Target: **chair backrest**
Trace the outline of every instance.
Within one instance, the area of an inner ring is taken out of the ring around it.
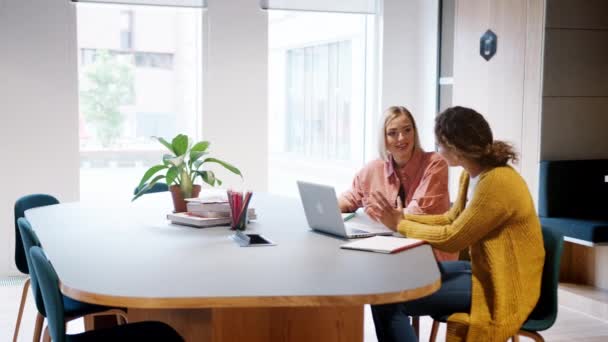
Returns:
[[[18,219],[25,216],[25,211],[29,209],[49,205],[58,204],[59,202],[55,197],[45,194],[32,194],[19,198],[15,203],[14,211],[15,227],[15,263],[20,272],[27,274],[29,274],[28,266],[25,254],[27,252],[23,247],[21,238],[17,222]]]
[[[40,242],[36,234],[25,217],[20,217],[17,221],[23,245],[25,251],[29,251],[33,247],[42,247]],[[30,275],[32,292],[35,298],[35,302],[39,313],[46,317],[46,314],[42,297],[38,282],[37,276],[33,267],[29,253],[25,253]]]
[[[153,184],[151,188],[147,189],[144,193],[145,194],[169,191],[169,187],[166,183],[158,182],[154,184]],[[137,195],[141,189],[142,189],[149,185],[147,184],[148,183],[144,184],[140,187],[135,187],[133,195]]]
[[[608,219],[608,180],[608,159],[598,159],[596,160],[574,160],[552,161],[541,161],[540,166],[539,189],[539,217],[561,217],[583,219]]]
[[[557,316],[558,308],[558,296],[557,298],[558,289],[560,266],[560,262],[563,249],[563,235],[543,227],[542,231],[545,250],[545,259],[542,276],[540,297],[537,304],[528,319],[532,319],[538,321],[544,321],[545,325],[542,330],[547,329],[553,325]]]
[[[48,327],[52,341],[57,342],[62,342],[66,341],[65,319],[64,315],[63,298],[59,288],[59,279],[52,265],[40,247],[34,246],[29,251],[30,256],[33,268],[37,277],[45,307],[47,311],[47,317]]]

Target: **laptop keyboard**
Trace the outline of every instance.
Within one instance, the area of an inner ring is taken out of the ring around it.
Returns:
[[[348,228],[354,233],[369,233],[369,231],[364,228],[366,228],[368,227],[364,224],[360,224],[352,222],[350,222],[345,226]]]
[[[392,235],[392,232],[390,230],[382,231],[375,228],[371,228],[363,223],[347,222],[346,226],[348,233],[351,237],[366,237],[376,235]]]
[[[353,234],[369,234],[370,232],[366,230],[358,229],[354,228],[349,231]]]

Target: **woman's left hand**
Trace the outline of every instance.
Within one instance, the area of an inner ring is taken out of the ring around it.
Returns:
[[[397,227],[399,223],[403,217],[403,209],[401,205],[400,200],[397,208],[393,207],[389,202],[384,196],[383,194],[377,191],[371,193],[373,201],[366,209],[366,212],[374,219],[382,223],[393,231],[397,231]]]

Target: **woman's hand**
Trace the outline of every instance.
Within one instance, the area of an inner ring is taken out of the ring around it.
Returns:
[[[403,210],[400,199],[397,208],[393,207],[381,192],[375,191],[371,193],[372,200],[366,208],[365,210],[367,214],[375,220],[381,222],[387,227],[394,231],[397,231],[397,227],[403,216]]]

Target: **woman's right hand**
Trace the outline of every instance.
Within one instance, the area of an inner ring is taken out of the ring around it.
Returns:
[[[372,193],[372,197],[373,201],[365,208],[366,213],[373,219],[382,223],[387,227],[393,231],[397,231],[397,227],[399,223],[403,217],[403,209],[400,200],[397,207],[398,208],[393,207],[381,192],[376,191]]]

